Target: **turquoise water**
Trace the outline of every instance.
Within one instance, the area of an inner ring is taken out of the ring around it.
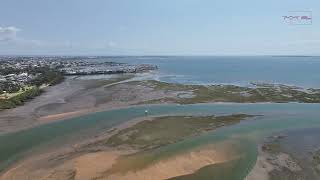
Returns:
[[[155,78],[163,81],[193,84],[229,84],[246,85],[251,82],[262,82],[298,85],[298,86],[320,88],[320,75],[319,71],[320,63],[320,57],[283,57],[261,56],[199,56],[192,56],[188,57],[176,56],[171,57],[115,57],[106,59],[120,62],[137,63],[151,63],[159,66],[159,69],[155,75]]]
[[[87,134],[87,137],[93,136],[98,133],[106,130],[120,123],[135,118],[144,116],[144,109],[149,109],[150,115],[181,114],[194,114],[199,115],[212,114],[221,115],[225,114],[244,113],[258,115],[264,115],[253,120],[241,122],[237,125],[219,129],[210,133],[192,138],[185,141],[162,148],[155,152],[152,156],[153,161],[202,145],[224,141],[230,139],[235,139],[240,142],[247,142],[251,146],[244,146],[245,151],[251,152],[255,151],[255,144],[263,137],[273,132],[289,129],[320,126],[320,104],[296,104],[207,104],[185,105],[166,105],[142,106],[96,113],[63,121],[54,122],[18,132],[0,136],[0,168],[3,169],[15,161],[21,158],[27,153],[41,146],[50,144],[57,140],[62,144],[67,141],[67,137],[72,136]],[[243,169],[238,171],[243,173],[252,168],[255,161],[256,153],[250,153],[245,156],[245,164],[236,167]],[[242,173],[239,177],[243,177]]]

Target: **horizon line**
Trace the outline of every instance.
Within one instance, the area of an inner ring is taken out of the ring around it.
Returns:
[[[279,57],[319,57],[320,55],[298,55],[300,54],[294,55],[285,55],[287,54],[279,55],[234,55],[155,55],[157,54],[153,55],[97,55],[87,54],[89,55],[83,54],[46,54],[48,55],[42,54],[0,54],[0,57],[10,56],[25,57],[31,56],[46,57],[53,57],[58,56],[63,57],[61,56],[70,57],[115,57],[229,57],[255,57],[260,56]]]

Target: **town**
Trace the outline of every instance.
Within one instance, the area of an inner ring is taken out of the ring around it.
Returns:
[[[9,99],[15,99],[12,97],[18,97],[29,92],[37,92],[32,94],[32,96],[40,93],[42,88],[56,84],[60,82],[64,79],[64,76],[86,75],[107,74],[138,73],[146,72],[148,71],[157,69],[157,66],[146,64],[139,64],[135,65],[131,64],[114,62],[108,57],[93,57],[71,56],[0,56],[0,101],[6,101]],[[1,108],[8,108],[14,105],[6,105]],[[29,98],[30,97],[24,97],[22,101]],[[20,104],[20,99],[17,103],[12,104]],[[1,102],[0,104],[5,104]]]

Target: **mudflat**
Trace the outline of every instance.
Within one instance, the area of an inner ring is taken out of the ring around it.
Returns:
[[[131,78],[133,75],[121,75],[117,76],[112,76],[111,78],[103,79],[91,79],[89,80],[76,77],[69,77],[63,82],[57,85],[47,87],[41,95],[28,102],[21,106],[11,109],[0,111],[0,134],[6,133],[32,127],[48,121],[72,117],[95,111],[97,107],[96,103],[98,96],[104,93],[108,97],[108,92],[104,91],[104,86]]]
[[[319,136],[319,128],[309,128],[297,130],[287,131],[282,132],[277,135],[271,136],[265,139],[263,143],[259,147],[259,155],[255,166],[246,179],[249,180],[258,179],[259,176],[263,180],[293,179],[291,180],[306,179],[317,180],[320,176],[319,169],[320,165],[319,156],[319,149],[320,145],[318,140]]]
[[[52,87],[48,87],[42,95],[37,97],[24,105],[13,109],[5,110],[0,112],[0,134],[21,129],[30,127],[55,120],[59,120],[87,114],[91,112],[104,111],[110,109],[125,107],[134,105],[151,104],[162,104],[166,103],[185,104],[228,102],[237,103],[286,103],[290,102],[307,103],[320,103],[320,89],[305,89],[297,87],[278,84],[251,84],[255,87],[244,87],[232,85],[212,85],[208,86],[202,85],[188,85],[168,83],[152,80],[135,80],[133,75],[128,74],[113,76],[103,79],[88,79],[76,77],[68,78],[62,83]]]

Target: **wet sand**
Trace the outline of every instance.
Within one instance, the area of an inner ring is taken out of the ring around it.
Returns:
[[[270,157],[267,154],[263,153],[261,149],[259,149],[259,155],[258,155],[256,163],[254,167],[251,171],[247,176],[245,180],[269,180],[269,174],[275,167],[266,160]]]
[[[64,113],[69,111],[76,110],[76,104],[67,103],[65,99],[73,94],[79,93],[84,87],[85,82],[81,82],[73,79],[74,78],[67,78],[65,81],[57,85],[48,87],[43,91],[46,91],[39,96],[21,106],[17,107],[13,109],[5,110],[0,112],[0,133],[5,133],[35,126],[35,125],[39,124],[38,118],[43,116],[52,115],[60,113]],[[65,104],[68,104],[69,108],[63,109],[58,109],[53,106],[59,107]],[[88,104],[84,103],[78,108],[84,108],[91,104],[88,100]],[[44,107],[49,107],[45,110],[42,110]]]
[[[203,167],[209,165],[217,164],[233,160],[239,157],[235,152],[230,151],[232,149],[229,143],[226,144],[208,145],[191,150],[187,152],[181,153],[166,159],[159,161],[139,170],[124,172],[120,170],[113,173],[108,173],[117,162],[118,158],[122,155],[128,154],[128,152],[122,151],[108,150],[84,154],[63,162],[57,163],[52,162],[46,163],[50,156],[43,156],[27,160],[11,169],[1,176],[0,180],[31,179],[80,179],[78,180],[87,179],[165,179],[183,175],[191,174]],[[131,162],[133,167],[136,162]]]
[[[299,163],[288,154],[283,152],[279,153],[276,155],[265,152],[260,150],[257,160],[256,164],[246,178],[246,180],[270,180],[277,179],[278,176],[285,178],[292,179],[305,179],[301,173],[302,173],[302,169],[299,165]]]
[[[258,158],[255,166],[245,180],[253,180],[257,179],[268,180],[274,180],[279,179],[280,176],[282,179],[301,180],[308,179],[313,180],[319,179],[320,174],[317,169],[320,161],[316,161],[316,156],[320,146],[318,139],[319,139],[319,128],[309,128],[307,129],[300,129],[288,131],[281,132],[281,134],[272,136],[267,138],[260,146]]]
[[[124,173],[121,172],[109,175],[105,175],[100,178],[103,179],[156,179],[154,180],[161,179],[166,179],[178,176],[184,175],[191,174],[195,172],[204,166],[222,163],[231,160],[236,157],[231,154],[227,155],[224,151],[213,149],[215,148],[208,146],[204,146],[206,147],[201,147],[196,149],[189,152],[182,153],[168,159],[164,159],[141,170],[131,171]]]
[[[233,142],[225,142],[217,144],[213,144],[205,145],[188,150],[180,152],[172,156],[152,162],[148,162],[147,165],[136,169],[141,162],[145,161],[144,156],[140,156],[139,151],[128,146],[127,149],[114,147],[110,147],[105,144],[106,140],[120,131],[133,126],[139,123],[150,119],[150,117],[145,117],[126,122],[115,127],[107,132],[96,137],[70,146],[59,149],[52,149],[43,154],[34,154],[14,165],[2,175],[0,179],[6,180],[10,179],[89,179],[93,178],[100,179],[164,179],[191,174],[206,166],[216,164],[222,163],[239,158],[240,155],[235,152]],[[127,155],[135,157],[133,158],[126,158]]]
[[[37,119],[41,122],[46,122],[53,121],[59,119],[69,118],[79,116],[79,115],[89,113],[89,111],[87,110],[79,110],[81,111],[76,111],[63,113],[51,115],[43,116],[42,116]]]
[[[0,112],[0,134],[6,133],[36,126],[37,125],[57,120],[66,119],[83,115],[90,113],[109,110],[117,108],[121,108],[160,98],[177,96],[177,92],[168,92],[161,90],[156,90],[140,85],[134,85],[130,84],[130,79],[135,76],[131,75],[120,75],[105,79],[89,79],[73,77],[69,77],[63,82],[57,85],[48,87],[46,88],[44,93],[23,105],[13,109],[5,110]]]

